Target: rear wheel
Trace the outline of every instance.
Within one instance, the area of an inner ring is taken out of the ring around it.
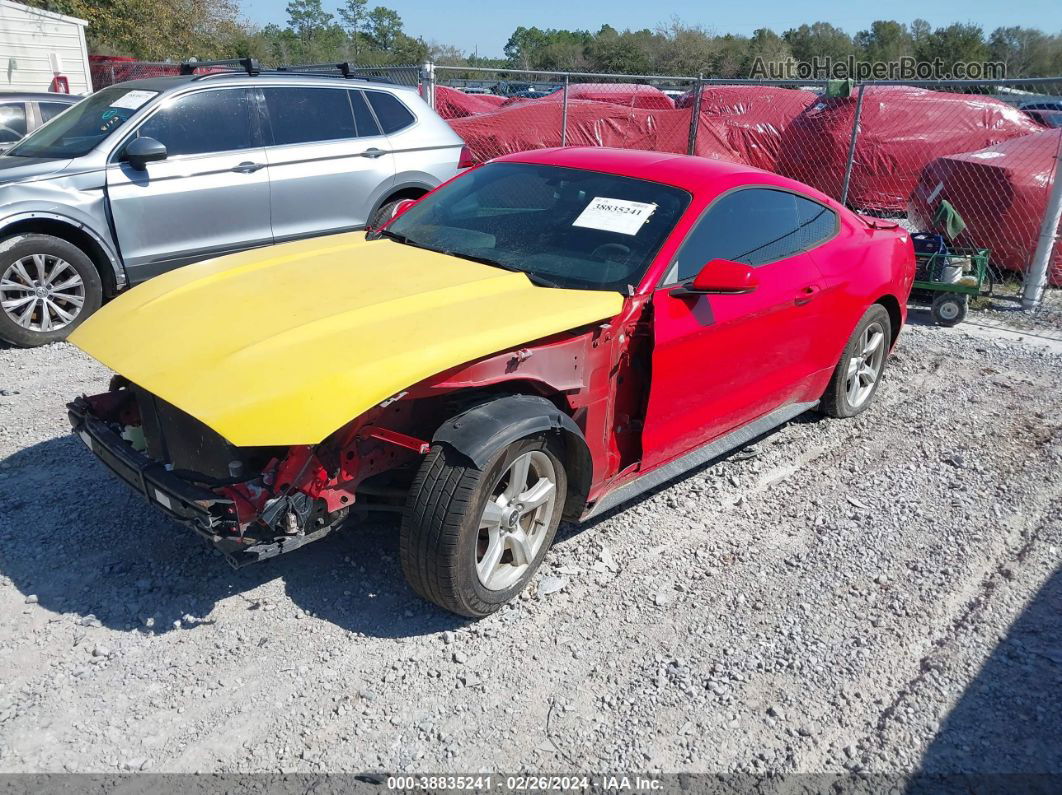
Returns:
[[[403,199],[397,199],[392,201],[387,202],[379,207],[371,216],[367,225],[370,230],[378,230],[388,222],[393,216],[398,205]]]
[[[870,403],[880,384],[891,339],[891,322],[887,310],[878,303],[868,308],[852,333],[820,404],[820,410],[828,416],[842,418],[854,416],[864,410]]]
[[[32,347],[63,339],[102,303],[102,282],[93,262],[83,251],[64,239],[42,234],[15,235],[3,242],[0,257],[0,338],[21,347]]]
[[[496,451],[482,471],[445,445],[435,445],[424,461],[414,481],[403,518],[400,543],[403,571],[412,588],[422,597],[454,613],[475,618],[487,616],[515,597],[530,581],[552,543],[565,503],[567,481],[563,463],[542,436],[519,440]]]

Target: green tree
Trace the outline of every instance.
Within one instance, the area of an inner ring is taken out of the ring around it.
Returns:
[[[1050,36],[1039,30],[1015,26],[996,28],[989,37],[988,44],[989,60],[1005,64],[1007,77],[1051,76],[1059,74],[1060,53],[1062,53],[1062,40],[1056,36]]]
[[[804,24],[784,32],[782,37],[789,46],[793,56],[799,62],[811,63],[817,58],[822,59],[827,58],[833,61],[842,61],[854,53],[854,46],[851,36],[830,23],[818,21],[810,25]]]
[[[338,10],[339,16],[352,42],[355,55],[359,52],[363,27],[367,16],[367,0],[347,0]]]
[[[854,38],[854,44],[859,51],[863,60],[874,62],[894,62],[905,56],[912,56],[914,51],[912,37],[906,26],[898,22],[890,20],[877,20],[872,23],[870,29],[858,32]]]
[[[290,0],[286,7],[289,18],[289,26],[301,38],[308,39],[320,34],[331,26],[334,20],[333,15],[323,10],[322,0]]]
[[[943,28],[937,28],[929,37],[927,43],[928,52],[942,60],[944,68],[949,74],[953,73],[955,64],[966,62],[985,62],[988,58],[989,49],[985,42],[982,28],[973,24],[955,23]]]

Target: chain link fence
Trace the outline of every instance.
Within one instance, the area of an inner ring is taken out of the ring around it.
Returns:
[[[1024,320],[1045,320],[1062,331],[1062,244],[1058,237],[1058,215],[1062,193],[1059,162],[1062,151],[1062,78],[984,81],[838,82],[795,80],[717,80],[698,76],[620,75],[428,65],[344,66],[348,76],[415,87],[466,142],[474,160],[481,162],[509,153],[557,146],[604,146],[690,154],[742,163],[805,182],[863,214],[894,219],[912,231],[941,233],[957,248],[987,250],[990,264],[986,295],[974,304],[989,311],[978,317],[1013,324],[1024,308]],[[178,64],[111,59],[91,64],[95,88],[127,80],[179,74]],[[336,64],[283,68],[335,73]]]

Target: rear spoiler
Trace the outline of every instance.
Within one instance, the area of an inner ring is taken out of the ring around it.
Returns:
[[[874,218],[858,214],[857,215],[869,228],[877,230],[887,230],[900,228],[900,224],[896,222],[883,219]]]

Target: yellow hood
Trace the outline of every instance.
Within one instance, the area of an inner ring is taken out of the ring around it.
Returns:
[[[366,241],[360,232],[255,250],[187,266],[144,283],[101,308],[70,336],[71,342],[113,370],[187,412],[238,446],[314,444],[373,406],[413,384],[452,367],[574,327],[610,318],[620,311],[623,298],[617,293],[535,287],[524,275],[385,240]]]

